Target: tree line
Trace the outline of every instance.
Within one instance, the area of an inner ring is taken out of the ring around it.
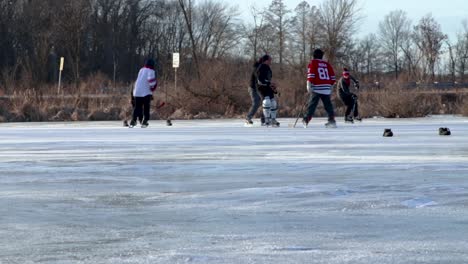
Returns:
[[[0,0],[0,86],[7,91],[20,82],[34,84],[55,83],[58,77],[58,64],[60,57],[65,57],[65,80],[70,83],[78,83],[87,77],[100,72],[115,82],[132,82],[145,58],[151,56],[157,60],[157,67],[160,78],[169,80],[173,79],[172,62],[172,53],[177,52],[181,54],[181,70],[185,78],[201,79],[207,77],[206,64],[247,65],[264,53],[269,53],[274,59],[276,69],[275,76],[286,79],[292,72],[303,73],[314,49],[321,48],[325,50],[327,59],[337,68],[348,67],[363,79],[369,82],[391,79],[419,82],[431,82],[443,80],[465,82],[468,62],[468,22],[464,21],[456,39],[451,39],[441,30],[441,26],[430,13],[413,22],[405,11],[397,10],[390,12],[380,21],[378,31],[363,37],[359,34],[363,13],[358,0],[324,0],[316,7],[303,0],[295,9],[288,9],[283,0],[272,0],[268,7],[261,9],[251,7],[248,21],[244,20],[237,8],[229,3],[213,0],[198,1],[194,0]],[[246,67],[246,77],[250,69]]]

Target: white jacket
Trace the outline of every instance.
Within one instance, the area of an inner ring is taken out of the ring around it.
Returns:
[[[151,95],[154,90],[156,89],[157,85],[157,83],[156,74],[154,70],[146,67],[144,67],[139,70],[137,81],[136,79],[135,85],[133,91],[133,96],[136,97],[144,97],[148,95]]]

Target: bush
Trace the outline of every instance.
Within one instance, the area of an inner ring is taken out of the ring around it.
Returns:
[[[177,91],[173,90],[174,84],[164,79],[160,79],[160,86],[154,95],[155,99],[152,104],[152,119],[169,119],[234,118],[243,118],[251,105],[248,89],[252,67],[244,62],[238,61],[203,61],[199,64],[203,70],[199,79],[194,77],[197,73],[181,74]],[[126,84],[118,84],[119,89],[115,89],[113,84],[103,74],[96,74],[75,85],[64,85],[61,94],[57,95],[56,85],[24,89],[16,86],[15,92],[0,103],[0,121],[63,121],[110,120],[129,119],[133,111],[129,101],[129,92],[131,88]],[[468,108],[464,94],[442,92],[438,90],[420,90],[405,87],[405,83],[396,82],[391,79],[387,86],[380,89],[367,88],[364,83],[359,94],[359,109],[362,117],[376,116],[393,117],[419,117],[431,114],[462,114],[468,116]],[[304,110],[304,106],[309,97],[305,88],[305,75],[302,69],[291,69],[282,73],[273,65],[273,75],[280,92],[276,97],[279,105],[279,118],[288,117],[296,117]],[[334,90],[332,97],[337,116],[344,115],[345,107]],[[320,102],[314,116],[327,116]],[[164,102],[164,107],[157,108]]]

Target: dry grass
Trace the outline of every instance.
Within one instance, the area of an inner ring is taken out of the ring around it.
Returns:
[[[76,85],[65,85],[58,96],[56,85],[37,87],[17,86],[14,93],[7,93],[13,89],[0,89],[0,94],[6,94],[7,98],[2,99],[0,106],[0,122],[23,121],[74,121],[97,120],[114,120],[129,119],[132,111],[130,100],[130,84],[117,84],[123,89],[117,90],[111,82],[101,74],[97,74]],[[161,81],[160,87],[155,94],[155,99],[152,103],[152,119],[187,119],[232,117],[243,117],[251,105],[248,89],[251,66],[236,62],[224,63],[214,61],[202,63],[203,73],[200,79],[196,78],[179,80],[177,92],[174,88],[174,83]],[[392,118],[399,117],[418,117],[434,114],[461,114],[468,116],[467,96],[463,94],[450,94],[439,91],[424,91],[404,88],[403,84],[390,81],[388,86],[380,89],[366,89],[365,84],[358,94],[360,107],[362,117],[381,116]],[[277,97],[280,117],[295,117],[299,115],[308,97],[305,86],[305,75],[300,71],[283,73],[283,79],[278,78],[278,69],[273,68],[274,80],[278,85],[280,93]],[[343,115],[345,107],[335,93],[333,99],[337,116]],[[323,106],[319,104],[315,116],[326,116]],[[164,107],[157,108],[164,101]],[[182,76],[196,76],[188,74]]]

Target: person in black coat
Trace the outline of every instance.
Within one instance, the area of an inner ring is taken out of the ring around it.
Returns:
[[[337,87],[339,96],[342,101],[346,106],[345,118],[345,122],[353,123],[354,120],[361,121],[359,114],[358,106],[357,95],[351,92],[351,89],[353,85],[356,90],[359,90],[359,81],[352,76],[347,68],[344,68],[342,76],[337,83]]]
[[[252,119],[260,105],[260,101],[262,100],[263,112],[262,121],[262,125],[280,126],[279,122],[276,120],[277,110],[277,103],[274,95],[277,93],[276,86],[272,81],[272,72],[270,65],[273,59],[268,55],[264,55],[254,64],[254,68],[251,79],[249,90],[252,100],[252,106],[246,118],[246,124],[250,125],[253,124]]]

